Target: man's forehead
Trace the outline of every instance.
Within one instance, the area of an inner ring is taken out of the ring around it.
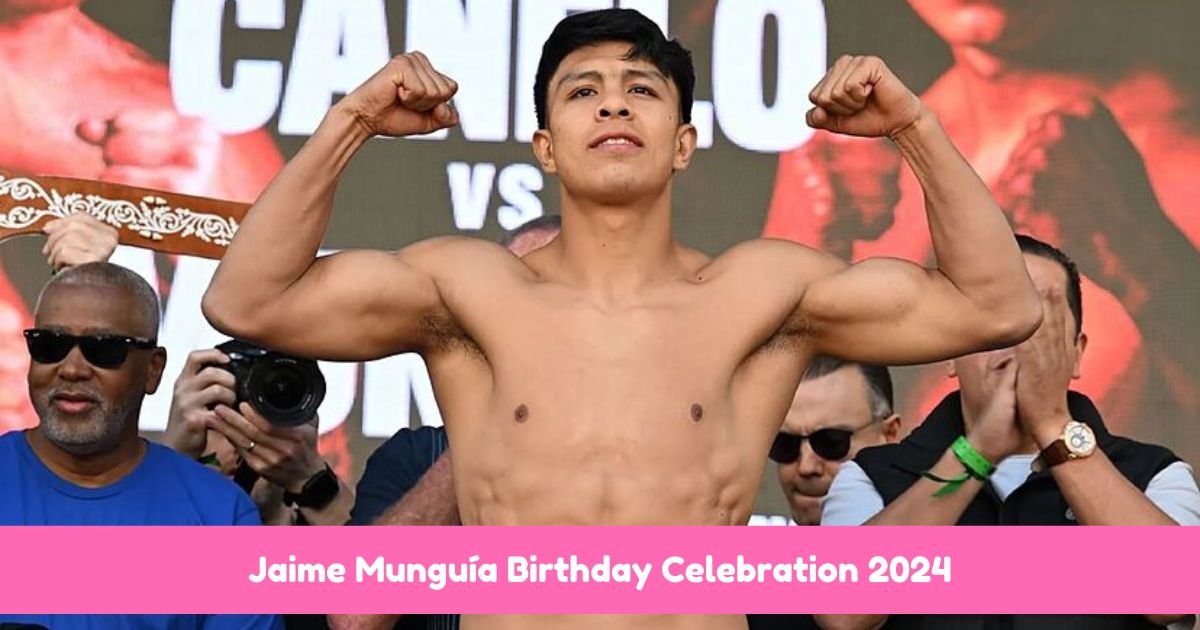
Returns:
[[[67,330],[78,333],[106,333],[136,334],[140,324],[134,298],[130,291],[119,287],[86,285],[58,284],[50,287],[43,293],[34,314],[35,325],[44,328]]]
[[[628,58],[633,46],[623,42],[605,42],[579,48],[564,57],[555,72],[551,83],[557,86],[573,78],[592,73],[597,73],[603,75],[634,70],[667,83],[671,82],[649,59],[639,58]]]
[[[848,428],[855,427],[870,419],[870,406],[865,380],[857,366],[849,365],[814,379],[804,381],[798,386],[786,418],[784,428],[790,432],[805,433],[830,427]]]

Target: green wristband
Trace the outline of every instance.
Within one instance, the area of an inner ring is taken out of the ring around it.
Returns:
[[[957,458],[971,476],[981,481],[986,481],[995,471],[994,465],[975,449],[964,436],[959,436],[952,445],[952,450]]]
[[[945,485],[933,494],[936,498],[956,492],[969,478],[975,478],[981,481],[986,481],[994,471],[995,467],[967,441],[964,436],[959,436],[952,445],[951,450],[966,469],[966,472],[951,478],[944,478],[936,475],[929,471],[921,473],[922,477]]]

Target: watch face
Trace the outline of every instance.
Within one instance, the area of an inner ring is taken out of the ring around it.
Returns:
[[[1069,451],[1073,454],[1080,457],[1091,455],[1096,446],[1096,442],[1095,437],[1090,427],[1082,423],[1072,423],[1067,426],[1064,437],[1064,441]]]

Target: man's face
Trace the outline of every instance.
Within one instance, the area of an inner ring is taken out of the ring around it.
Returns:
[[[794,520],[801,525],[819,525],[821,508],[820,501],[827,493],[841,463],[852,458],[861,448],[894,441],[898,436],[899,420],[894,416],[882,422],[873,422],[865,378],[857,366],[847,366],[821,377],[800,383],[780,432],[801,436],[810,436],[821,429],[842,429],[854,432],[847,455],[833,461],[815,454],[809,439],[802,441],[798,458],[794,462],[777,464],[777,471],[782,489],[789,502]]]
[[[51,443],[74,455],[83,456],[107,452],[118,446],[125,436],[136,436],[137,416],[143,397],[156,389],[165,363],[165,354],[161,349],[151,350],[131,348],[124,363],[112,369],[95,367],[85,359],[77,345],[63,360],[49,365],[31,361],[28,377],[29,394],[41,422],[39,430]],[[107,334],[146,338],[155,336],[148,323],[140,321],[134,297],[126,290],[104,287],[56,285],[44,293],[35,315],[35,328],[77,335]]]
[[[957,377],[962,397],[979,405],[994,395],[993,384],[1000,380],[988,377],[995,371],[1001,369],[1009,362],[1016,359],[1016,346],[1007,348],[960,357],[952,362],[952,374]],[[1030,276],[1037,290],[1045,298],[1051,291],[1054,299],[1063,301],[1062,307],[1066,310],[1067,274],[1061,265],[1044,257],[1025,254],[1024,259]],[[1074,348],[1074,378],[1078,378],[1082,356],[1087,344],[1087,336],[1076,332],[1077,337]]]
[[[629,44],[613,42],[581,48],[566,56],[550,80],[547,91],[547,129],[537,131],[534,140],[535,153],[546,172],[557,173],[569,194],[604,204],[620,205],[635,199],[664,192],[674,171],[686,167],[695,145],[695,129],[680,122],[678,89],[649,61],[624,59],[630,48]]]
[[[1033,44],[1052,26],[1074,10],[1087,10],[1073,2],[1030,0],[908,0],[913,9],[939,36],[952,46],[972,46],[997,51],[1004,50],[1019,51]]]

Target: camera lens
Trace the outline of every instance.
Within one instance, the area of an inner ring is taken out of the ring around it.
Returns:
[[[304,376],[291,366],[276,364],[263,375],[261,395],[266,403],[278,410],[285,411],[294,409],[303,403],[307,389]]]
[[[238,403],[247,402],[272,424],[280,426],[297,426],[313,420],[326,394],[326,382],[315,360],[290,356],[239,340],[231,340],[217,347],[230,358],[228,363],[216,366],[235,374]]]

